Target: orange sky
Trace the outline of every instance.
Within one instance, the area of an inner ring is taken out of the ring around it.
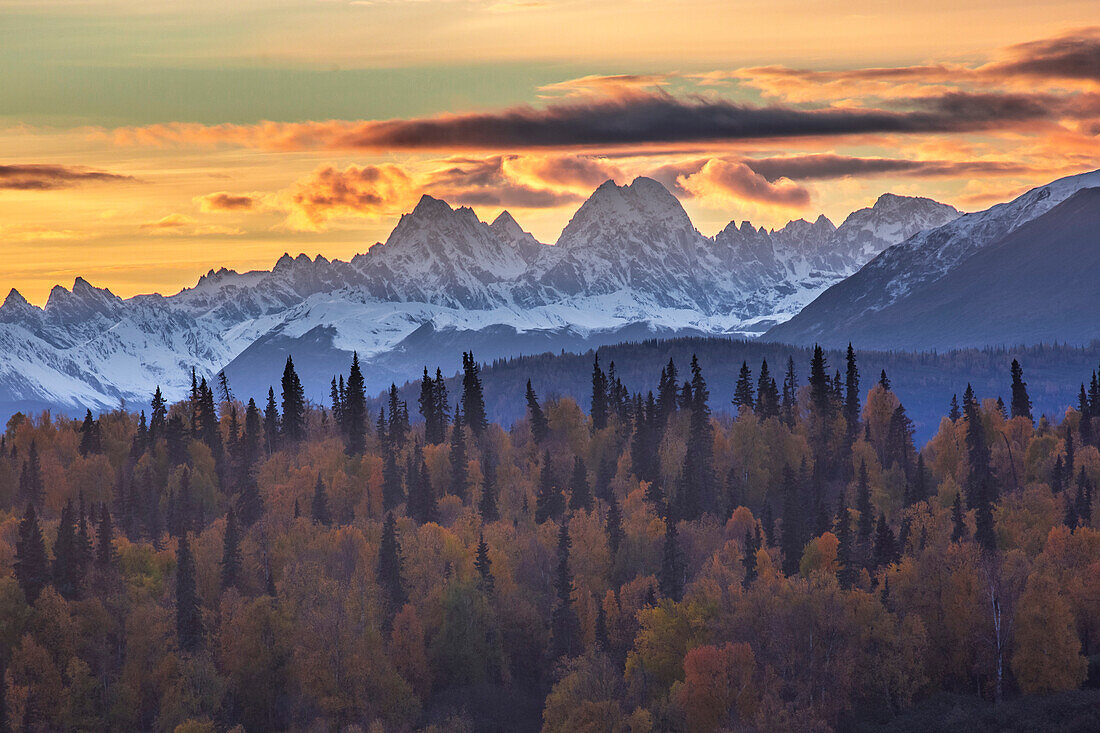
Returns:
[[[212,267],[267,268],[284,251],[348,258],[384,237],[423,192],[470,206],[488,221],[505,207],[542,240],[551,242],[585,196],[603,180],[655,175],[680,197],[700,230],[711,235],[732,219],[770,227],[823,212],[836,222],[884,192],[930,196],[965,209],[981,208],[1061,175],[1096,168],[1100,144],[1100,10],[1096,3],[922,3],[902,11],[884,3],[703,2],[409,1],[262,3],[242,3],[8,2],[0,28],[0,242],[5,264],[1,283],[40,305],[57,282],[69,286],[77,275],[124,296],[150,291],[175,292]]]

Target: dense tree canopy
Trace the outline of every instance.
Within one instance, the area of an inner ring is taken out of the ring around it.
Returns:
[[[289,358],[282,382],[260,403],[235,396],[224,378],[197,376],[189,398],[170,406],[156,389],[147,414],[112,411],[77,419],[15,415],[0,439],[0,708],[11,727],[32,730],[401,730],[814,731],[872,726],[919,714],[943,694],[1009,705],[1082,688],[1100,650],[1100,532],[1092,528],[1100,479],[1100,390],[1093,375],[1061,420],[1033,419],[1022,365],[1003,365],[1014,385],[1009,408],[961,383],[962,405],[924,446],[914,444],[912,422],[884,372],[863,392],[854,350],[838,372],[819,349],[801,367],[784,358],[741,370],[736,404],[711,405],[705,362],[666,363],[643,394],[626,391],[611,361],[592,360],[591,412],[532,381],[514,396],[527,416],[507,428],[487,421],[478,363],[467,353],[459,403],[450,405],[441,372],[424,371],[416,423],[396,389],[369,415],[357,359],[332,381],[332,405],[307,402]]]

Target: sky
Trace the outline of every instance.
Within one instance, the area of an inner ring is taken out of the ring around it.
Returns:
[[[836,223],[885,192],[927,196],[966,210],[979,210],[1055,178],[1100,167],[1100,3],[1088,2],[826,0],[822,2],[707,0],[213,0],[0,0],[0,290],[14,288],[34,304],[45,304],[52,287],[81,277],[124,297],[146,292],[174,293],[211,269],[268,269],[283,252],[347,259],[382,240],[423,193],[472,208],[486,222],[505,209],[541,240],[552,244],[587,194],[609,177],[622,185],[640,174],[657,178],[678,196],[700,231],[711,236],[733,220],[771,228],[823,213]]]

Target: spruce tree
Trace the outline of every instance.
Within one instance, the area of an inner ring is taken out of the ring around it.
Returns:
[[[541,524],[548,520],[560,520],[565,510],[564,498],[560,488],[555,480],[550,462],[550,452],[546,450],[543,458],[536,499],[535,522]]]
[[[849,446],[854,443],[858,434],[860,418],[860,401],[859,394],[860,378],[854,350],[849,342],[846,357],[844,413],[847,424],[847,441]]]
[[[288,355],[281,382],[282,390],[282,415],[281,434],[292,446],[305,438],[305,406],[304,391],[293,364],[292,357]]]
[[[913,479],[907,486],[907,506],[924,501],[929,498],[930,491],[927,473],[924,462],[923,455],[918,453]]]
[[[591,389],[591,407],[590,414],[593,431],[600,430],[607,428],[609,415],[608,400],[608,381],[607,377],[600,367],[599,363],[598,354],[594,354]]]
[[[275,399],[273,388],[269,388],[268,397],[264,413],[264,421],[263,426],[265,447],[268,454],[274,453],[279,447],[280,425],[281,419]]]
[[[783,473],[784,495],[783,495],[781,547],[783,558],[783,572],[790,577],[798,573],[803,549],[805,545],[805,535],[803,525],[803,502],[799,484],[794,472],[789,466],[785,466]]]
[[[417,401],[420,413],[425,422],[425,440],[428,445],[435,445],[442,441],[442,436],[435,434],[439,424],[437,416],[437,404],[435,396],[435,385],[429,374],[426,365],[423,370],[420,393]]]
[[[492,574],[491,568],[492,564],[488,552],[488,547],[484,539],[483,533],[479,533],[479,539],[475,557],[475,568],[479,575],[479,584],[483,591],[488,595],[492,596],[495,586],[495,580]]]
[[[952,523],[953,529],[951,538],[953,542],[961,542],[968,537],[968,531],[963,510],[961,498],[961,493],[957,493],[952,506]]]
[[[407,599],[404,587],[401,548],[397,537],[396,522],[392,512],[388,512],[385,517],[379,549],[378,566],[378,581],[385,595],[387,602],[387,617],[391,622],[393,617],[405,603]]]
[[[434,444],[442,443],[446,440],[447,432],[447,427],[450,422],[450,416],[448,396],[448,391],[441,371],[437,366],[433,387],[433,392],[435,403],[434,414],[436,425],[433,431],[433,437],[438,438]]]
[[[536,394],[532,387],[531,380],[528,378],[526,386],[526,396],[527,412],[531,428],[532,436],[537,444],[541,444],[547,437],[549,433],[549,427],[547,419],[540,405]]]
[[[551,637],[550,658],[555,659],[574,656],[580,652],[580,624],[574,608],[572,596],[573,590],[573,576],[570,566],[570,555],[571,541],[569,535],[567,522],[562,521],[559,531],[557,551],[557,565],[553,583],[556,597],[556,602],[551,617]]]
[[[832,386],[827,371],[827,362],[822,348],[815,344],[811,361],[809,380],[811,405],[818,416],[823,419],[827,419],[832,415],[833,397]]]
[[[678,602],[682,600],[685,582],[685,570],[683,557],[678,542],[678,532],[676,520],[670,513],[665,519],[665,536],[662,554],[662,562],[658,578],[659,589],[663,597]]]
[[[392,445],[386,445],[383,450],[382,487],[382,495],[383,511],[393,511],[405,498],[402,483],[402,476],[398,465],[396,451]]]
[[[777,543],[775,528],[775,521],[771,504],[766,502],[761,512],[761,524],[768,547],[775,547]]]
[[[53,550],[52,577],[54,586],[62,597],[68,600],[75,600],[79,595],[82,578],[80,572],[80,561],[78,554],[75,517],[73,504],[70,499],[62,509]]]
[[[1051,483],[1052,492],[1055,494],[1061,493],[1065,487],[1065,478],[1063,458],[1060,454],[1056,459],[1052,472]]]
[[[41,504],[44,487],[41,472],[40,462],[37,449],[36,441],[32,439],[28,450],[27,457],[23,464],[20,479],[20,496],[24,501],[37,505]]]
[[[1011,417],[1024,417],[1033,423],[1032,406],[1027,390],[1027,386],[1023,378],[1022,368],[1017,360],[1013,359],[1010,369],[1012,389],[1011,406]]]
[[[86,457],[87,455],[101,452],[101,442],[98,423],[94,420],[90,409],[88,409],[83,422],[79,430],[81,438],[78,449],[81,456]]]
[[[24,516],[19,525],[14,566],[14,573],[28,604],[33,605],[41,592],[51,580],[50,565],[44,541],[33,502],[28,502]]]
[[[671,415],[676,410],[677,402],[678,377],[676,368],[672,358],[662,370],[657,399],[657,418],[658,432],[663,431]]]
[[[597,614],[594,631],[594,643],[596,650],[605,654],[610,653],[611,649],[611,645],[607,623],[606,613],[603,605],[597,598]]]
[[[886,520],[884,513],[880,513],[875,532],[872,560],[873,567],[878,568],[892,563],[897,560],[897,554],[896,539]]]
[[[97,534],[95,565],[101,569],[107,569],[114,565],[116,555],[113,543],[114,533],[111,515],[106,504],[101,504]]]
[[[220,567],[220,583],[222,591],[237,586],[240,577],[241,569],[240,534],[235,511],[231,507],[226,513],[226,522],[223,540],[223,554]]]
[[[885,467],[890,468],[900,466],[905,476],[910,476],[910,457],[915,450],[913,444],[914,427],[903,406],[899,403],[892,413],[888,426],[885,444],[883,463]]]
[[[717,501],[716,482],[713,473],[713,429],[710,423],[710,413],[708,402],[709,393],[697,359],[693,354],[691,365],[692,379],[690,383],[692,396],[691,413],[680,488],[678,495],[678,516],[690,521],[696,519],[704,513],[717,511]]]
[[[1080,413],[1079,430],[1082,445],[1085,446],[1091,445],[1094,441],[1092,427],[1092,416],[1093,410],[1083,384],[1080,387],[1078,412]]]
[[[568,507],[571,510],[583,509],[590,512],[593,500],[587,476],[587,471],[583,459],[578,456],[574,458],[574,466],[570,481],[570,497]]]
[[[952,423],[959,421],[961,414],[957,397],[957,394],[953,394],[950,405],[948,416]]]
[[[781,411],[781,417],[784,424],[789,428],[793,429],[797,418],[797,401],[798,381],[793,357],[789,356],[783,383]]]
[[[968,507],[977,509],[987,505],[995,498],[994,494],[995,490],[990,469],[990,450],[986,443],[983,419],[972,389],[968,383],[964,399],[964,418],[966,422],[966,440],[968,467],[966,486]]]
[[[319,472],[311,502],[311,519],[327,527],[332,525],[332,518],[328,502],[326,487]]]
[[[436,521],[438,512],[436,499],[422,451],[418,443],[414,445],[413,458],[413,463],[416,467],[415,478],[410,473],[407,503],[407,511],[410,517],[420,524]]]
[[[475,438],[479,438],[488,426],[482,386],[479,374],[479,367],[474,359],[473,352],[463,353],[463,388],[461,404],[465,424],[471,429]]]
[[[757,392],[755,408],[757,416],[762,420],[772,417],[778,417],[780,413],[780,399],[776,383],[771,376],[765,359],[762,363],[757,386]]]
[[[353,352],[353,356],[348,377],[344,391],[342,416],[342,420],[347,438],[347,452],[351,455],[359,455],[364,451],[367,428],[367,416],[365,390],[365,383],[358,357],[357,352]]]
[[[483,523],[497,522],[500,518],[497,500],[496,473],[496,465],[491,461],[486,461],[483,471],[483,485],[478,504],[478,511]]]
[[[131,456],[135,461],[141,457],[148,449],[150,444],[148,427],[145,412],[143,409],[139,416],[139,420],[137,430],[131,446]]]
[[[185,531],[179,538],[177,553],[176,582],[176,621],[178,644],[184,652],[195,652],[203,645],[203,630],[201,604],[197,591],[194,561]]]
[[[882,369],[880,373],[879,384],[885,391],[891,391],[891,382],[887,375],[885,369]]]
[[[449,492],[457,497],[465,504],[468,498],[469,485],[468,461],[464,425],[464,416],[456,406],[454,422],[452,429],[449,455],[450,469],[450,475]]]
[[[162,393],[160,386],[158,384],[151,402],[151,410],[149,428],[149,437],[151,445],[155,445],[157,442],[165,437],[165,433],[167,417],[167,402]]]
[[[734,393],[733,404],[737,413],[740,414],[744,411],[752,411],[754,407],[754,402],[751,371],[747,365],[747,361],[743,361],[735,387]]]
[[[618,551],[624,537],[623,523],[623,519],[620,507],[616,497],[612,493],[607,500],[608,505],[606,514],[605,527],[610,553],[613,559]]]
[[[996,538],[994,530],[994,522],[992,514],[992,506],[988,501],[976,507],[975,518],[975,540],[979,546],[984,552],[991,553],[996,550]]]
[[[1084,466],[1082,466],[1076,480],[1076,493],[1074,501],[1075,509],[1077,516],[1085,526],[1091,526],[1093,489],[1092,483],[1087,474]]]

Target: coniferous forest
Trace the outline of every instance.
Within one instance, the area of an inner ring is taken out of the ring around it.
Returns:
[[[332,380],[327,404],[312,404],[289,358],[281,382],[262,395],[237,395],[224,375],[193,375],[189,398],[170,405],[157,388],[144,409],[70,418],[16,414],[0,440],[0,729],[15,731],[413,731],[558,731],[1095,730],[1100,728],[1100,532],[1094,529],[1100,466],[1100,392],[1096,373],[1080,373],[1078,405],[1053,419],[1034,412],[1024,362],[1003,364],[1012,391],[1001,399],[960,383],[931,439],[921,445],[886,370],[864,373],[851,347],[841,360],[816,348],[808,360],[740,364],[731,402],[715,404],[705,362],[667,362],[641,393],[626,388],[612,363],[593,359],[589,399],[549,398],[534,377],[513,397],[525,416],[507,427],[489,421],[479,363],[466,353],[458,382],[426,367],[414,402],[395,387],[380,400],[368,399],[358,358]]]

